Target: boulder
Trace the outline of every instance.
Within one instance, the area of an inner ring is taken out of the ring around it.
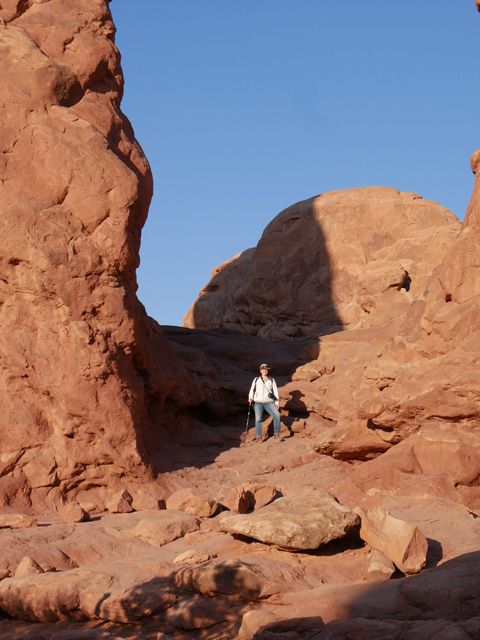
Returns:
[[[89,520],[90,517],[87,511],[86,511],[77,503],[66,503],[68,504],[61,505],[58,509],[58,513],[63,522],[69,523],[82,522]]]
[[[135,511],[154,510],[160,510],[166,508],[165,500],[156,498],[150,495],[145,494],[140,494],[133,495],[132,506]]]
[[[165,510],[166,511],[153,512],[140,520],[137,525],[124,534],[129,537],[141,540],[153,546],[158,547],[162,546],[199,528],[199,520],[192,515],[177,511]]]
[[[107,503],[106,507],[109,512],[114,513],[129,513],[134,510],[132,505],[133,499],[129,492],[126,490],[121,490],[112,497]]]
[[[316,491],[278,499],[274,502],[251,514],[226,517],[220,522],[220,529],[226,532],[243,535],[280,548],[302,550],[315,549],[330,542],[344,537],[360,523],[357,515],[337,502],[334,496],[326,492]]]
[[[317,453],[324,455],[330,455],[336,459],[349,461],[356,460],[367,460],[375,458],[389,449],[391,445],[378,436],[373,430],[367,428],[365,423],[355,422],[357,423],[346,425],[338,425],[323,430],[316,438],[312,446]]]
[[[243,486],[238,487],[233,487],[230,489],[226,499],[224,501],[224,506],[229,510],[236,513],[242,514],[248,512],[250,508],[250,502],[246,494],[246,492]]]
[[[273,624],[279,620],[278,616],[270,612],[257,609],[253,609],[245,613],[242,618],[242,623],[239,632],[239,636],[240,640],[252,640],[257,637],[264,628]]]
[[[29,575],[43,574],[44,570],[33,558],[26,556],[21,560],[14,574],[16,578]]]
[[[238,487],[231,488],[225,501],[224,505],[231,511],[242,514],[252,510],[258,509],[268,504],[274,500],[277,492],[275,486],[270,484],[262,484],[248,483]]]
[[[158,608],[173,603],[174,599],[169,583],[163,579],[156,579],[155,574],[130,565],[106,563],[100,567],[93,566],[60,572],[10,578],[0,582],[0,607],[2,611],[13,618],[35,622],[51,622],[65,620],[85,621],[98,620],[122,623],[129,623],[149,615]]]
[[[389,580],[396,570],[392,561],[387,558],[384,554],[375,549],[370,552],[368,559],[368,564],[365,576],[365,581],[368,582],[374,581]]]
[[[249,600],[259,596],[264,586],[264,580],[262,575],[248,564],[238,559],[219,560],[204,563],[201,567],[180,571],[177,575],[175,581],[177,586],[209,596],[224,595],[233,595]]]
[[[82,509],[91,515],[93,514],[97,514],[103,511],[104,511],[104,509],[94,502],[89,501],[85,500],[83,500],[79,503]]]
[[[395,564],[398,569],[406,574],[414,574],[420,572],[425,567],[428,549],[428,543],[426,538],[415,525],[394,517],[381,507],[367,511],[357,507],[356,511],[361,519],[359,535],[371,548],[379,551]]]
[[[261,508],[272,502],[276,498],[277,492],[276,488],[274,485],[266,483],[263,484],[250,482],[245,485],[244,484],[245,494],[250,506],[250,508],[256,510]]]
[[[173,560],[173,563],[178,564],[194,565],[203,563],[211,559],[212,555],[208,553],[203,553],[194,549],[186,551],[178,556]]]
[[[211,498],[202,496],[198,491],[190,488],[186,488],[177,491],[170,496],[166,501],[166,508],[172,510],[178,510],[195,516],[201,518],[208,518],[215,514],[218,507],[216,501]]]
[[[234,558],[224,559],[220,558],[211,560],[200,565],[180,569],[176,574],[174,580],[175,585],[179,588],[206,596],[214,597],[227,595],[237,599],[254,601],[287,592],[292,588],[299,589],[308,588],[299,571],[294,569],[287,564],[265,558],[244,556],[240,559]]]
[[[27,515],[21,514],[0,514],[0,529],[7,528],[16,529],[23,528],[36,527],[38,523],[36,518]]]

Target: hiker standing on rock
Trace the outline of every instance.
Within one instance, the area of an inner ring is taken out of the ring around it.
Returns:
[[[271,369],[267,364],[261,364],[259,368],[261,375],[255,378],[252,383],[249,394],[248,400],[251,405],[253,404],[255,415],[256,442],[262,442],[262,419],[264,410],[273,417],[274,425],[274,438],[280,441],[284,441],[280,434],[280,425],[279,398],[278,389],[275,380],[268,375]]]

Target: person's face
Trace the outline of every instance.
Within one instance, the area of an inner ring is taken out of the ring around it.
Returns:
[[[268,371],[270,371],[266,368],[262,368],[260,371],[262,376],[268,376]]]

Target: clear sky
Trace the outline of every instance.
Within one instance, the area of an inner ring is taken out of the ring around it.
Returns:
[[[126,83],[122,106],[153,169],[155,193],[143,233],[138,296],[159,324],[181,325],[183,316],[210,278],[211,269],[244,250],[256,245],[266,225],[285,207],[323,192],[363,186],[387,186],[416,193],[440,203],[463,219],[473,185],[469,156],[480,146],[479,117],[480,94],[478,53],[480,42],[480,17],[473,0],[142,0],[111,0],[111,5]]]

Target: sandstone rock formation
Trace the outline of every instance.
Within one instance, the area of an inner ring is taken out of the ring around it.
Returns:
[[[0,230],[3,242],[0,254],[0,430],[2,445],[0,505],[55,506],[68,493],[83,497],[87,491],[101,506],[124,473],[136,478],[149,477],[158,449],[162,421],[174,420],[175,411],[201,396],[182,365],[176,360],[159,327],[147,317],[135,294],[140,234],[152,193],[152,179],[149,166],[120,107],[123,85],[119,53],[114,43],[114,27],[106,0],[55,0],[22,2],[7,0],[0,3],[0,128],[1,152]]]
[[[367,550],[381,547],[405,574],[420,570],[426,564],[431,570],[419,576],[386,583],[386,588],[366,588],[360,581],[369,581],[369,562],[355,584],[344,585],[338,575],[325,577],[327,585],[304,594],[293,594],[289,605],[283,597],[281,607],[269,606],[266,612],[245,615],[242,637],[267,639],[295,632],[320,639],[352,637],[379,638],[427,637],[444,631],[445,637],[476,638],[480,629],[475,605],[460,617],[449,606],[443,577],[452,570],[457,612],[471,595],[467,565],[478,561],[478,525],[480,461],[477,444],[480,421],[480,395],[478,391],[480,336],[479,295],[476,284],[478,232],[478,176],[464,224],[450,222],[441,233],[449,240],[435,253],[430,254],[421,287],[404,290],[383,290],[366,316],[334,333],[290,341],[288,350],[285,342],[257,341],[228,329],[171,330],[168,335],[178,352],[207,383],[210,407],[215,410],[215,395],[228,393],[231,404],[245,392],[259,362],[268,360],[279,385],[284,433],[290,436],[272,459],[274,443],[269,442],[263,460],[242,464],[242,472],[269,479],[283,495],[293,495],[299,486],[331,492],[342,504],[365,514],[384,514],[410,531],[402,542],[390,527],[385,546],[380,543],[381,531],[368,538]],[[234,271],[252,259],[252,252],[221,271],[218,290],[205,295],[205,304],[233,282],[232,290],[240,286]],[[290,459],[295,441],[310,442],[317,459],[299,458],[297,470]],[[224,517],[220,529],[228,532],[229,522],[243,522],[257,515]],[[384,565],[377,574],[383,582],[392,570]],[[287,246],[288,228],[277,244]],[[478,152],[472,157],[472,168],[476,171]],[[351,580],[356,570],[351,562],[348,571]],[[406,237],[399,254],[406,250],[410,241]],[[192,354],[200,349],[207,362]],[[326,459],[335,465],[326,473]],[[294,306],[295,300],[292,296],[285,303]],[[278,339],[282,332],[267,334]],[[414,600],[420,605],[408,608]]]
[[[276,488],[272,485],[266,484],[256,484],[248,483],[239,487],[235,487],[231,489],[225,502],[225,506],[231,511],[239,513],[245,513],[251,510],[259,509],[270,503],[275,499],[277,492]]]
[[[365,576],[366,582],[371,581],[388,580],[395,572],[395,567],[393,563],[378,550],[372,550],[370,554],[369,554],[367,570]]]
[[[373,549],[379,551],[392,561],[399,570],[406,574],[418,573],[425,567],[428,549],[428,543],[426,538],[414,524],[393,517],[384,508],[378,507],[367,512],[359,507],[356,511],[361,520],[360,529],[360,537]]]
[[[0,395],[2,401],[0,479],[0,639],[72,640],[77,638],[297,640],[480,638],[479,600],[480,479],[480,395],[478,390],[480,342],[478,267],[480,235],[478,152],[471,157],[476,186],[462,226],[445,208],[414,195],[379,187],[324,194],[283,211],[267,228],[258,245],[222,267],[187,316],[188,327],[159,329],[135,298],[139,237],[152,191],[148,165],[119,106],[123,83],[106,0],[1,0],[0,5],[2,244],[0,259]],[[253,423],[245,425],[247,389],[261,361],[269,361],[280,388],[283,443],[272,438],[252,447]]]
[[[207,518],[213,515],[217,509],[217,503],[211,498],[200,495],[197,491],[188,488],[179,490],[174,493],[167,499],[166,504],[167,509],[174,509],[185,512],[200,518]]]
[[[77,503],[68,503],[60,507],[58,511],[60,518],[65,522],[83,522],[89,520],[89,514]]]
[[[0,517],[0,529],[12,529],[32,527],[36,527],[38,523],[36,518],[27,515],[19,514],[2,514]]]
[[[313,550],[334,540],[343,538],[359,524],[359,519],[353,512],[339,504],[332,495],[326,492],[317,491],[281,498],[259,510],[255,514],[233,516],[223,519],[220,526],[222,531],[247,536],[268,544],[287,549],[304,550]]]
[[[371,187],[326,193],[296,204],[281,212],[266,228],[256,248],[248,250],[213,270],[211,280],[184,318],[184,326],[192,328],[211,328],[226,327],[244,331],[260,337],[276,340],[333,333],[342,329],[372,324],[372,316],[379,313],[388,314],[405,304],[409,296],[423,293],[440,255],[444,255],[452,245],[460,226],[455,216],[435,202],[424,200],[416,194],[399,192],[390,188]]]

